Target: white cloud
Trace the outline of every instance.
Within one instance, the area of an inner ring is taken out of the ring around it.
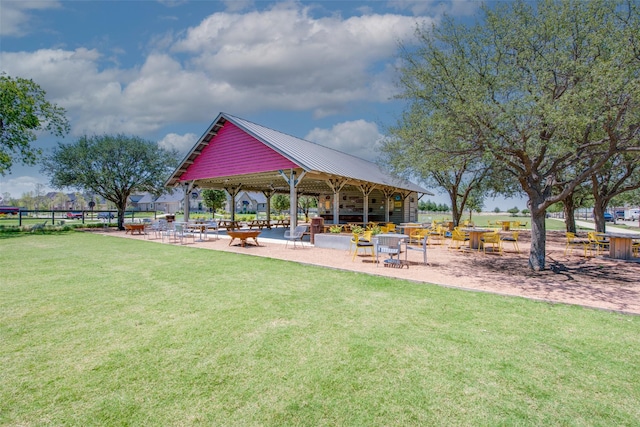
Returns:
[[[121,132],[148,135],[172,123],[184,121],[207,121],[221,110],[239,114],[269,110],[292,111],[313,111],[316,118],[345,111],[352,102],[385,102],[394,94],[391,62],[397,48],[396,42],[413,31],[416,21],[413,17],[389,14],[374,14],[343,19],[339,16],[313,18],[309,10],[296,3],[281,3],[268,10],[243,13],[216,12],[177,38],[170,34],[163,37],[153,37],[155,50],[145,58],[141,66],[128,69],[116,67],[98,50],[81,48],[75,50],[45,49],[32,52],[0,52],[0,61],[8,75],[31,78],[48,92],[46,97],[66,109],[72,123],[73,135]]]
[[[35,176],[22,175],[20,176],[12,177],[7,179],[6,177],[0,177],[0,195],[6,192],[10,193],[11,198],[16,199],[22,197],[25,193],[32,192],[34,195],[39,184],[41,186],[40,191],[44,194],[51,191],[58,191],[52,189],[48,184],[46,178]]]
[[[357,120],[340,123],[335,125],[330,129],[313,128],[304,138],[304,139],[371,161],[375,161],[378,155],[378,150],[384,137],[378,130],[378,126],[374,123],[363,120]]]
[[[176,149],[180,153],[184,155],[193,147],[197,140],[198,136],[192,133],[188,133],[183,135],[179,135],[174,133],[168,133],[162,140],[158,141],[158,145],[162,148],[170,150]]]
[[[32,16],[30,12],[37,10],[42,10],[59,8],[62,5],[57,1],[29,1],[19,0],[15,1],[7,0],[2,0],[0,3],[0,36],[14,36],[19,37],[28,33],[32,24]]]

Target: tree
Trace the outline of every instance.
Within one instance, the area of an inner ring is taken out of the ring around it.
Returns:
[[[474,203],[479,194],[491,191],[507,192],[508,177],[503,176],[501,168],[496,168],[490,160],[483,159],[477,152],[463,150],[475,136],[459,128],[438,114],[424,109],[423,105],[415,103],[404,113],[396,126],[392,126],[387,130],[391,137],[386,139],[381,148],[382,157],[386,167],[395,173],[409,179],[416,176],[427,186],[440,188],[447,193],[451,202],[453,225],[458,225],[465,209],[471,210],[475,207],[467,205]]]
[[[283,194],[277,194],[273,196],[271,205],[272,205],[275,210],[281,215],[283,211],[289,210],[290,206],[290,202],[289,197]]]
[[[222,190],[208,189],[204,189],[202,192],[203,201],[206,206],[212,210],[214,217],[217,210],[222,209],[224,206],[227,199],[226,192]]]
[[[309,210],[313,207],[317,207],[317,198],[314,196],[301,195],[303,196],[298,197],[298,207],[304,212],[305,216],[305,221],[309,223]]]
[[[591,176],[590,186],[594,202],[594,218],[597,232],[605,232],[606,223],[604,219],[604,214],[609,203],[618,195],[640,188],[640,158],[630,153],[613,156],[602,169]]]
[[[155,195],[159,195],[164,192],[164,182],[173,171],[178,161],[177,152],[162,149],[154,142],[120,134],[113,136],[109,135],[89,137],[85,135],[73,143],[67,145],[59,143],[50,156],[43,158],[43,171],[50,176],[52,186],[56,188],[72,187],[93,192],[114,204],[118,212],[118,228],[124,229],[124,215],[129,196],[135,192],[149,192]]]
[[[425,111],[451,123],[449,128],[462,129],[474,137],[459,139],[467,144],[452,151],[446,141],[438,146],[452,157],[466,152],[493,161],[514,179],[527,196],[531,216],[532,238],[529,265],[532,270],[544,270],[546,254],[545,212],[551,205],[564,199],[579,185],[601,169],[611,157],[622,153],[640,150],[638,139],[640,131],[640,53],[640,18],[637,2],[618,0],[565,1],[541,0],[534,3],[523,1],[499,3],[492,10],[485,6],[482,25],[467,26],[446,18],[439,26],[431,28],[419,27],[416,32],[418,46],[414,49],[402,48],[401,54],[404,64],[400,71],[401,97],[417,104]]]
[[[34,165],[41,151],[30,144],[36,140],[38,131],[46,131],[56,136],[62,137],[69,132],[70,127],[65,115],[64,109],[47,101],[45,97],[46,92],[31,80],[6,76],[3,72],[0,76],[0,174],[5,175],[11,168],[16,160],[20,160],[23,164]]]

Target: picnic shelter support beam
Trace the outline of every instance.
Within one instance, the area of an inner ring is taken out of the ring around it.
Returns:
[[[236,186],[224,187],[224,188],[230,196],[231,198],[231,221],[235,221],[235,199],[238,194],[241,190],[242,186],[242,184],[240,184]]]
[[[375,185],[369,184],[363,184],[359,186],[363,194],[363,221],[365,228],[368,223],[368,210],[369,196],[374,189],[375,189]]]
[[[333,224],[339,224],[339,215],[340,193],[341,189],[346,185],[347,179],[334,178],[336,179],[328,179],[327,182],[328,186],[332,189],[333,193]]]
[[[269,230],[270,228],[271,230],[271,218],[270,214],[271,208],[271,199],[275,191],[272,187],[268,188],[270,189],[264,190],[262,192],[266,199],[266,218]]]
[[[184,185],[184,198],[183,202],[184,208],[184,222],[188,222],[189,220],[190,206],[190,195],[194,188],[195,188],[195,184],[194,181],[190,181],[192,182],[185,182]]]

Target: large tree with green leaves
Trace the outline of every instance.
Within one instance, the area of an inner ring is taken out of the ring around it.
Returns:
[[[224,190],[210,189],[205,189],[201,191],[204,204],[211,209],[215,218],[216,211],[223,208],[227,199],[227,194]]]
[[[546,245],[545,212],[552,204],[563,200],[579,185],[607,164],[610,158],[621,153],[639,150],[640,112],[640,20],[637,2],[622,0],[543,0],[535,2],[518,1],[493,4],[492,8],[485,7],[482,21],[474,25],[463,25],[447,19],[432,28],[419,27],[416,32],[417,47],[403,47],[400,52],[405,63],[400,70],[402,97],[473,136],[465,139],[467,147],[457,147],[451,155],[464,151],[495,162],[516,181],[527,196],[531,216],[532,238],[529,265],[534,270],[545,269]],[[592,159],[588,165],[582,161],[587,158]]]
[[[0,73],[0,174],[4,175],[9,172],[16,159],[27,165],[34,165],[42,150],[32,146],[32,142],[36,141],[38,132],[45,131],[61,137],[69,132],[69,124],[66,118],[64,109],[46,100],[46,92],[32,80],[21,78],[13,78]]]
[[[118,228],[124,229],[124,216],[129,196],[135,192],[148,192],[158,195],[165,191],[164,183],[178,163],[178,152],[160,148],[157,143],[132,136],[120,135],[84,136],[70,144],[59,143],[52,153],[43,159],[43,172],[50,176],[51,185],[57,188],[70,187],[92,192],[115,204],[118,214]]]
[[[481,194],[501,192],[508,192],[509,177],[504,174],[501,168],[496,168],[491,159],[484,159],[475,152],[469,152],[466,148],[474,135],[456,126],[450,121],[433,112],[423,109],[422,105],[415,103],[404,113],[396,125],[388,128],[390,137],[386,139],[381,148],[381,158],[387,168],[397,174],[409,179],[417,178],[427,186],[441,189],[447,193],[451,202],[453,224],[458,225],[465,209],[469,209],[469,203],[477,201]]]

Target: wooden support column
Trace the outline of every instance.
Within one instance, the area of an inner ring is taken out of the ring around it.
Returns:
[[[339,212],[340,194],[339,194],[341,190],[348,181],[345,179],[335,178],[337,179],[331,179],[327,180],[327,183],[333,192],[333,224],[339,224]]]
[[[390,222],[390,218],[389,211],[391,206],[390,205],[390,201],[393,194],[396,190],[392,188],[386,188],[382,190],[383,194],[385,197],[385,222]]]
[[[237,195],[241,190],[242,184],[238,184],[237,186],[232,186],[224,187],[225,191],[230,195],[231,199],[231,221],[235,221],[235,199]]]
[[[296,188],[298,184],[302,179],[307,172],[303,171],[302,172],[299,177],[296,177],[296,171],[292,168],[287,176],[283,170],[278,171],[288,184],[290,189],[290,231],[292,234],[297,224],[297,193]]]
[[[183,204],[184,218],[184,222],[189,222],[190,201],[190,197],[191,193],[194,189],[196,187],[193,181],[189,182],[183,182],[184,195]]]
[[[363,184],[359,186],[363,194],[363,224],[366,228],[368,221],[368,214],[369,196],[374,189],[375,189],[375,185],[371,184]]]
[[[266,211],[267,209],[266,215],[267,213],[266,218],[268,226],[266,226],[270,229],[271,229],[271,225],[270,223],[271,219],[270,215],[271,205],[271,199],[275,191],[271,186],[268,190],[264,190],[261,192],[265,195],[266,199]]]

